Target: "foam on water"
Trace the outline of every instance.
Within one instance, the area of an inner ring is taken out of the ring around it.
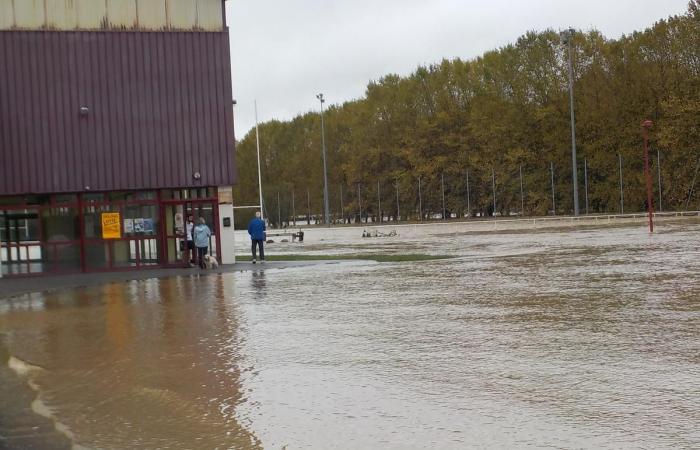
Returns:
[[[75,436],[68,426],[60,422],[56,417],[53,410],[42,400],[40,388],[39,384],[35,382],[34,377],[40,374],[45,374],[45,369],[22,360],[14,356],[10,356],[7,366],[21,377],[26,378],[28,386],[37,394],[31,405],[31,410],[38,415],[50,420],[56,431],[68,438],[71,442],[72,450],[89,450],[89,448],[80,445],[75,442]]]

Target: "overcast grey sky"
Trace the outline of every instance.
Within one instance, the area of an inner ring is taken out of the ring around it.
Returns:
[[[242,139],[254,124],[254,102],[257,98],[259,122],[274,119],[286,120],[320,106],[314,95],[323,91],[329,103],[336,104],[362,97],[368,81],[390,73],[409,74],[420,64],[439,62],[443,58],[471,58],[514,41],[528,30],[561,29],[570,26],[580,29],[598,29],[609,39],[651,26],[656,20],[686,11],[687,0],[331,0],[228,0],[227,11],[231,40],[233,91],[237,104],[234,113],[237,139]]]

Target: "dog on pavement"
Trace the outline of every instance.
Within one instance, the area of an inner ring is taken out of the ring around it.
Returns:
[[[216,258],[215,258],[210,255],[205,255],[204,258],[204,263],[206,268],[209,269],[217,269],[219,266],[219,264]]]

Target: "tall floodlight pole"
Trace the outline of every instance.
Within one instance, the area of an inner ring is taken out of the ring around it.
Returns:
[[[446,221],[446,212],[445,199],[444,178],[444,171],[441,175],[441,185],[442,205],[442,219]]]
[[[280,194],[278,190],[277,194],[278,210],[278,219],[277,228],[281,228],[281,211],[280,198]]]
[[[322,143],[323,164],[324,174],[324,204],[325,220],[326,224],[330,227],[329,209],[329,201],[327,175],[326,150],[325,139],[324,116],[324,107],[323,107],[325,100],[323,94],[319,93],[316,97],[320,101],[321,109],[321,121]]]
[[[358,183],[358,197],[359,217],[359,222],[362,223],[362,212],[361,193],[361,185],[362,184]]]
[[[296,220],[295,203],[295,199],[294,188],[292,191],[292,206],[293,222],[293,226],[296,227]]]
[[[419,175],[418,180],[418,185],[419,203],[419,207],[420,221],[424,220],[423,219],[422,210],[422,202],[421,183],[421,178]]]
[[[645,173],[647,192],[647,206],[650,232],[653,233],[654,229],[653,220],[653,212],[652,179],[649,164],[649,155],[648,136],[649,128],[653,127],[653,122],[650,120],[646,120],[642,123],[644,143],[644,155]]]
[[[657,147],[657,163],[658,185],[659,196],[658,205],[658,211],[661,212],[662,210],[662,185],[661,172],[660,155],[660,151]]]
[[[399,222],[400,220],[400,211],[399,192],[399,184],[397,179],[396,181],[396,200],[397,210],[396,221]]]
[[[493,217],[497,216],[496,215],[496,193],[495,174],[495,170],[496,169],[492,168],[492,180],[493,200]]]
[[[470,199],[470,194],[469,177],[469,173],[467,169],[466,174],[466,178],[467,198],[467,216],[471,218]]]
[[[310,196],[309,189],[307,186],[307,225],[310,225]]]
[[[588,215],[589,213],[589,205],[588,186],[588,182],[587,163],[587,159],[584,159],[584,170],[585,192],[585,214]]]
[[[256,137],[257,159],[258,172],[259,190],[259,201],[261,217],[264,221],[263,202],[263,195],[261,177],[260,149],[260,144],[258,124],[257,101],[254,101],[255,113],[255,123]]]
[[[382,219],[381,200],[380,181],[378,179],[377,183],[377,187],[378,207],[378,215],[379,223],[382,223]]]
[[[573,62],[572,56],[573,48],[573,38],[575,31],[572,27],[562,33],[562,41],[568,46],[568,71],[569,85],[570,107],[571,134],[572,144],[572,172],[573,186],[574,208],[574,215],[579,216],[578,180],[577,163],[576,135],[575,126],[574,92],[574,85]]]
[[[520,183],[521,203],[521,216],[524,217],[524,197],[523,180],[522,169],[522,165],[521,163],[519,169],[520,179]]]
[[[619,160],[619,164],[620,186],[620,204],[621,214],[624,214],[624,201],[623,180],[622,159],[621,154],[618,154]]]
[[[343,225],[345,222],[344,210],[343,195],[343,187],[341,183],[340,188],[340,211],[341,221]]]
[[[550,163],[551,173],[551,185],[552,195],[553,215],[557,216],[556,215],[556,206],[555,195],[554,174],[554,169],[553,162]]]

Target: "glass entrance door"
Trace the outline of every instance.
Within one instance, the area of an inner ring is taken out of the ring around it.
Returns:
[[[218,258],[219,254],[217,245],[216,226],[218,219],[217,203],[209,201],[184,201],[180,202],[170,202],[164,208],[165,214],[164,221],[165,225],[164,229],[165,233],[164,240],[166,244],[166,259],[168,265],[188,265],[195,262],[196,249],[189,247],[186,234],[188,217],[192,215],[195,225],[199,222],[200,218],[204,218],[205,222],[212,232],[208,247],[208,254]]]

